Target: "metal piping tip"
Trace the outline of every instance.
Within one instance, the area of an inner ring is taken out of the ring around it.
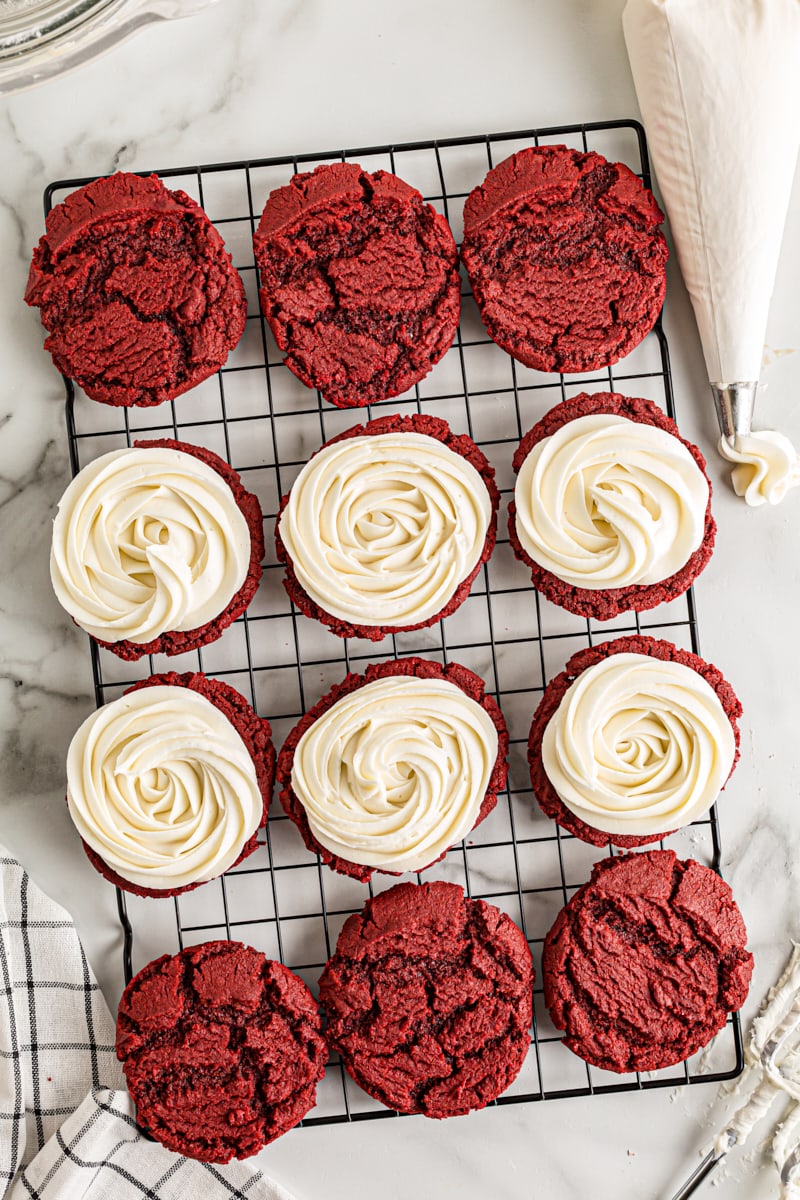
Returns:
[[[745,436],[750,434],[758,385],[758,381],[728,383],[711,383],[721,435],[733,445],[736,435]]]

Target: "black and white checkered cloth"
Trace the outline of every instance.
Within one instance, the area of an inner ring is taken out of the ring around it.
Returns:
[[[114,1050],[115,1024],[91,971],[70,915],[43,894],[32,882],[18,861],[0,845],[0,1200],[186,1200],[292,1200],[282,1188],[242,1162],[218,1167],[189,1160],[143,1138],[135,1123],[133,1109]]]

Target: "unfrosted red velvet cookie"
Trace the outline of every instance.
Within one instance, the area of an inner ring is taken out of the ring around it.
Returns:
[[[533,718],[528,743],[528,758],[534,794],[543,812],[563,828],[584,842],[601,847],[612,845],[630,849],[656,842],[669,835],[669,831],[640,836],[604,832],[593,827],[572,812],[560,798],[548,777],[542,758],[542,741],[546,729],[571,685],[589,668],[617,654],[636,654],[678,663],[698,673],[714,691],[731,726],[736,747],[731,772],[738,761],[740,736],[738,720],[742,713],[742,707],[733,689],[718,669],[693,653],[680,649],[667,641],[637,635],[624,637],[579,651],[568,660],[565,669],[549,682]]]
[[[323,1077],[327,1056],[317,1005],[303,981],[279,963],[240,942],[212,941],[150,962],[125,988],[118,1011],[116,1045],[140,1126],[170,1150],[202,1161],[223,1163],[255,1154],[266,1144],[295,1126],[315,1104],[317,1082]]]
[[[114,643],[97,639],[99,644],[124,660],[136,661],[146,655],[161,653],[171,657],[205,646],[219,639],[227,628],[245,611],[256,594],[262,575],[262,564],[265,551],[262,508],[256,495],[245,488],[240,476],[227,462],[208,449],[172,439],[135,440],[134,447],[161,447],[182,451],[195,457],[212,469],[227,483],[237,507],[245,518],[250,534],[250,555],[247,575],[241,586],[218,616],[201,626],[190,630],[170,630],[147,642],[141,643],[125,639]]]
[[[729,886],[714,872],[693,860],[679,861],[673,852],[657,850],[607,859],[594,866],[590,882],[584,885],[561,911],[544,941],[543,974],[545,1002],[556,1027],[565,1031],[565,1044],[577,1055],[596,1067],[619,1073],[656,1070],[679,1063],[707,1044],[747,997],[754,957],[745,949],[747,932]]]
[[[262,310],[281,350],[286,352],[286,364],[307,386],[319,388],[326,400],[340,407],[362,406],[400,394],[425,376],[451,345],[460,316],[460,286],[455,242],[446,220],[407,183],[384,170],[370,174],[354,163],[332,163],[294,176],[288,185],[269,194],[253,243],[260,276]]]
[[[182,394],[220,369],[246,328],[245,289],[221,238],[202,209],[183,191],[169,191],[156,176],[144,178],[123,171],[80,188],[48,213],[45,233],[34,252],[24,300],[40,309],[42,323],[50,333],[45,343],[58,370],[78,383],[91,398],[114,406],[154,405]]]
[[[485,819],[496,805],[498,793],[505,789],[508,771],[507,758],[509,739],[503,715],[493,698],[486,694],[484,680],[456,662],[443,667],[434,661],[414,657],[369,665],[363,675],[350,673],[303,716],[287,737],[278,757],[276,775],[281,788],[280,800],[284,810],[297,827],[307,848],[338,873],[368,882],[376,869],[385,874],[399,874],[403,871],[374,867],[351,861],[323,846],[312,833],[304,805],[292,787],[292,768],[298,743],[319,719],[344,698],[377,681],[411,677],[421,680],[442,680],[456,687],[484,710],[497,735],[497,752],[472,829]],[[405,773],[404,763],[392,763],[392,742],[379,743],[383,765],[395,765]],[[425,768],[422,763],[426,748],[417,745],[414,764],[408,772],[409,778],[417,771],[425,778]],[[397,829],[402,829],[398,802],[392,824]],[[442,788],[442,776],[436,776],[438,789]],[[414,823],[413,809],[406,819]],[[369,770],[371,760],[365,759],[365,768]],[[444,851],[434,857],[437,862],[443,855]],[[370,715],[367,708],[364,714],[365,720]]]
[[[529,1046],[532,1015],[533,964],[525,936],[507,915],[481,900],[469,899],[456,884],[437,882],[420,885],[403,882],[376,896],[346,922],[320,981],[320,1006],[327,1019],[328,1043],[340,1053],[349,1074],[369,1094],[396,1111],[443,1118],[481,1108],[505,1091],[520,1071]]]
[[[292,493],[282,497],[275,535],[277,557],[285,566],[284,586],[291,600],[306,616],[320,621],[338,636],[380,641],[387,635],[427,627],[452,614],[466,600],[478,571],[490,558],[496,542],[499,494],[492,465],[469,436],[455,434],[444,420],[421,414],[406,416],[388,415],[351,428],[329,440],[313,455],[292,488],[298,495],[319,454],[350,440],[414,433],[435,440],[475,470],[473,507],[467,505],[469,479],[456,480],[455,487],[433,459],[431,468],[410,449],[406,464],[373,455],[367,476],[364,463],[356,466],[349,477],[337,468],[310,494],[307,530],[297,529],[300,549],[309,538],[320,538],[323,552],[334,563],[324,584],[309,571],[309,581],[320,588],[320,600],[313,599],[301,582],[281,528]],[[393,580],[408,604],[406,616],[375,624],[363,624],[384,591],[389,595],[386,580]],[[484,508],[485,532],[465,573],[454,575],[451,569],[466,542],[466,520],[472,521],[480,503]],[[432,578],[442,605],[420,620],[414,618],[415,597],[430,595]],[[365,609],[360,617],[331,612],[334,587],[348,603]],[[419,584],[410,578],[414,562],[420,561]],[[361,498],[367,494],[375,498],[367,507]],[[450,581],[447,590],[440,585],[445,578]],[[460,537],[452,536],[460,522]]]
[[[708,488],[702,539],[681,567],[661,581],[644,584],[634,583],[619,587],[589,589],[564,580],[531,558],[521,543],[517,523],[517,503],[512,499],[509,506],[509,540],[515,555],[530,568],[533,585],[549,600],[575,614],[599,620],[609,620],[623,612],[647,610],[675,599],[684,593],[706,566],[712,556],[716,534],[716,525],[711,510],[711,484],[706,472],[706,461],[698,447],[680,436],[677,425],[652,401],[610,392],[581,393],[556,405],[523,436],[513,458],[513,468],[518,475],[534,447],[576,419],[603,414],[616,418],[624,418],[639,425],[650,425],[677,439],[694,461]],[[625,463],[620,452],[618,461]]]
[[[493,340],[522,363],[542,371],[585,372],[616,362],[639,343],[654,325],[665,300],[667,244],[658,226],[664,218],[652,195],[624,164],[608,162],[598,153],[581,153],[561,145],[523,149],[497,165],[469,195],[464,207],[464,236],[461,253],[484,324]]]
[[[200,673],[168,673],[153,675],[126,690],[125,695],[149,688],[164,686],[185,688],[205,698],[225,717],[242,739],[253,764],[259,791],[263,800],[262,818],[257,828],[265,826],[272,797],[276,755],[271,739],[271,728],[268,720],[258,715],[241,694],[228,684]],[[82,839],[82,845],[90,861],[97,871],[117,887],[139,896],[160,898],[178,895],[200,886],[202,881],[175,888],[155,889],[140,885],[124,878],[106,863],[99,854]],[[242,845],[241,851],[232,866],[237,864],[254,852],[258,845],[256,828]],[[168,824],[170,819],[165,816],[164,821]]]

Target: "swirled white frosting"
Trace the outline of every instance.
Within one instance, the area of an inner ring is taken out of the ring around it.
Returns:
[[[469,833],[477,818],[498,752],[498,732],[486,711],[455,685],[445,680],[400,676],[375,680],[343,697],[316,720],[297,742],[290,783],[304,807],[313,836],[328,850],[348,861],[393,871],[420,870]]]
[[[699,673],[682,664],[633,653],[617,653],[586,669],[570,686],[546,728],[542,744],[542,760],[548,778],[565,806],[588,825],[608,833],[644,835],[676,829],[700,817],[711,807],[730,773],[736,752],[732,726],[714,690]]]
[[[332,616],[363,626],[406,626],[435,618],[480,559],[491,517],[491,500],[480,474],[467,460],[433,437],[415,433],[390,433],[348,439],[325,447],[306,464],[295,481],[279,524],[280,536],[290,556],[297,579],[311,599]]]
[[[774,505],[780,502],[790,489],[800,485],[800,457],[787,437],[775,431],[760,431],[745,435],[737,435],[733,445],[724,437],[720,437],[718,447],[720,455],[734,465],[731,475],[733,486],[737,495],[744,498],[748,505],[757,506],[767,503]]]
[[[597,413],[576,418],[536,444],[524,460],[515,486],[516,528],[521,545],[532,560],[568,584],[591,590],[658,583],[678,571],[702,542],[709,494],[708,481],[681,440],[657,427],[613,414]]]
[[[262,821],[263,803],[252,758],[238,731],[207,698],[184,687],[162,685],[139,689],[100,708],[81,725],[70,744],[67,759],[68,800],[70,815],[84,841],[123,878],[141,887],[169,890],[216,877],[233,864]]]
[[[222,612],[247,578],[251,546],[249,527],[225,479],[194,455],[168,447],[140,447],[113,451],[87,465],[70,484],[61,499],[53,528],[50,575],[57,598],[78,624],[91,635],[103,641],[145,643],[168,631],[186,631],[202,626]]]

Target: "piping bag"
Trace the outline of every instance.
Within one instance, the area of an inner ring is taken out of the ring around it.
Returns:
[[[681,269],[693,305],[720,427],[719,453],[733,464],[733,489],[750,504],[778,503],[790,488],[800,485],[800,458],[788,438],[775,431],[754,432],[751,428],[772,291],[800,141],[800,0],[629,0],[623,14],[624,35],[652,158],[669,219]]]

